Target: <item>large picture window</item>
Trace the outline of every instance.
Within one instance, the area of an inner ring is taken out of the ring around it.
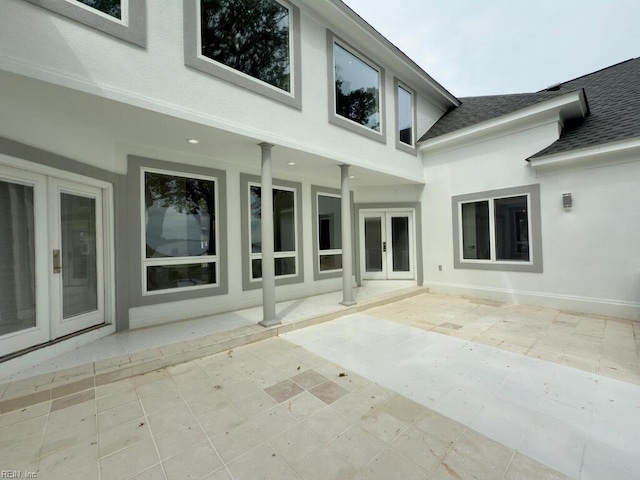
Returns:
[[[275,277],[295,276],[297,272],[297,242],[296,219],[296,190],[280,187],[273,187],[274,254],[275,258]],[[249,184],[250,257],[251,281],[262,279],[262,266],[261,197],[262,193],[260,185],[254,184]]]
[[[290,49],[290,8],[274,0],[256,0],[249,2],[245,0],[200,0],[201,44],[202,55],[287,92],[291,92],[290,71],[291,62]]]
[[[324,193],[318,193],[316,197],[317,205],[318,258],[319,270],[321,272],[337,271],[342,269],[341,208],[341,197]]]
[[[458,197],[454,197],[455,220],[458,226],[454,229],[456,237],[456,268],[474,268],[479,265],[489,266],[494,265],[496,269],[519,270],[519,268],[501,268],[511,266],[533,267],[524,271],[537,271],[542,268],[541,259],[541,239],[539,215],[539,185],[521,187]]]
[[[122,19],[122,6],[123,0],[72,0],[74,1],[87,6],[105,14],[118,19]]]
[[[185,0],[185,64],[245,88],[301,109],[299,63],[299,10],[286,0]]]
[[[332,110],[329,118],[331,122],[380,141],[384,142],[383,106],[384,102],[384,71],[365,57],[349,47],[330,33],[328,33],[328,46],[330,54],[330,98],[332,102]]]
[[[216,178],[185,176],[177,173],[151,170],[144,170],[142,177],[142,201],[144,225],[143,292],[151,293],[182,289],[195,289],[218,285],[219,269],[219,255],[217,243],[217,201]]]

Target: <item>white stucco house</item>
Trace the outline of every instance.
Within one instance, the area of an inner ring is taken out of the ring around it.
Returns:
[[[79,335],[91,340],[110,333],[263,304],[265,325],[277,322],[273,302],[343,289],[345,304],[353,301],[351,286],[370,280],[407,280],[441,291],[640,320],[640,228],[637,194],[640,184],[640,60],[625,62],[537,93],[458,99],[339,0],[265,0],[249,11],[241,0],[190,0],[162,2],[139,0],[2,0],[0,10],[0,358]]]

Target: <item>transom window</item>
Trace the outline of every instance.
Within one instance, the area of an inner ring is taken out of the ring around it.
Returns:
[[[341,206],[341,197],[338,195],[333,195],[326,193],[318,193],[316,198],[317,204],[318,240],[318,256],[319,272],[337,271],[342,269]]]
[[[275,0],[200,0],[200,32],[201,52],[203,56],[284,91],[291,92],[291,8]]]
[[[275,273],[276,277],[288,277],[297,275],[297,241],[296,218],[296,193],[295,188],[273,187],[273,207],[274,241]],[[262,243],[261,220],[262,215],[261,208],[261,188],[259,184],[250,183],[249,187],[250,257],[250,275],[251,281],[259,281],[262,277]]]
[[[142,203],[144,223],[143,290],[146,294],[181,289],[196,289],[218,285],[219,267],[219,255],[217,243],[217,179],[155,170],[142,170]]]
[[[542,239],[540,223],[540,185],[524,186],[453,197],[454,219],[454,267],[459,268],[467,268],[537,272],[542,272],[542,252],[541,247]]]

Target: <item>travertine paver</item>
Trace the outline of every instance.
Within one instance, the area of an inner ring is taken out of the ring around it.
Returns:
[[[91,389],[0,416],[0,470],[38,471],[38,479],[175,479],[240,480],[258,478],[281,480],[343,479],[347,480],[410,479],[563,479],[567,478],[489,439],[452,420],[282,339],[274,338],[230,351]],[[279,402],[264,391],[293,392],[290,382],[300,379],[300,393]],[[309,391],[331,381],[321,400]],[[286,388],[270,388],[285,381]]]
[[[369,310],[369,315],[487,345],[536,358],[553,362],[640,385],[640,322],[616,318],[562,311],[528,305],[517,305],[473,298],[431,293],[427,293]]]

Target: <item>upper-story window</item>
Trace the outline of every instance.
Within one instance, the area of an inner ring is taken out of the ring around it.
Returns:
[[[105,14],[113,17],[118,19],[122,19],[122,4],[127,0],[72,0],[72,1],[80,3],[99,11]]]
[[[32,3],[118,38],[142,47],[146,47],[146,4],[144,0],[26,0]]]
[[[299,39],[299,10],[285,0],[185,0],[185,17],[187,24],[185,31],[185,64],[261,94],[300,108]]]
[[[328,47],[330,54],[330,97],[332,105],[332,109],[329,114],[330,122],[341,126],[382,142],[386,142],[383,118],[384,94],[384,70],[361,54],[349,47],[328,31]]]
[[[395,79],[396,121],[396,147],[410,153],[415,153],[415,120],[416,116],[415,99],[415,94],[411,89]]]

